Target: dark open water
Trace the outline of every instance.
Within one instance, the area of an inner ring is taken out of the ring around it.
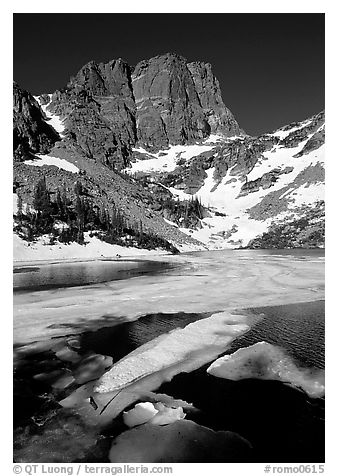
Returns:
[[[46,290],[63,287],[71,287],[102,283],[111,281],[128,279],[137,276],[147,274],[155,275],[176,266],[172,263],[166,262],[130,259],[108,260],[97,261],[47,264],[25,267],[15,267],[13,279],[14,292]]]

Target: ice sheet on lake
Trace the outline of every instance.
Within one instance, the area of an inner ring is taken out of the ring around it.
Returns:
[[[74,333],[74,327],[83,331],[97,329],[102,326],[102,316],[107,316],[105,322],[113,325],[116,319],[134,320],[143,315],[160,312],[168,313],[187,312],[216,312],[224,310],[311,301],[324,298],[324,261],[322,256],[305,256],[299,259],[291,254],[283,256],[262,251],[228,251],[218,252],[202,252],[197,254],[160,257],[152,256],[152,259],[170,261],[177,266],[169,272],[155,276],[149,275],[136,277],[132,279],[99,284],[91,287],[81,286],[70,288],[61,288],[56,291],[43,291],[14,295],[14,343],[22,344]],[[34,259],[33,252],[30,259]]]
[[[94,390],[99,393],[105,393],[115,391],[127,386],[135,381],[148,375],[182,362],[195,360],[194,354],[198,353],[197,361],[200,356],[199,352],[208,349],[214,349],[215,355],[220,354],[233,339],[246,332],[249,328],[244,316],[234,315],[227,312],[222,312],[189,324],[182,329],[176,329],[168,334],[163,335],[140,347],[135,351],[115,364],[110,371],[106,372],[99,380]]]
[[[325,392],[324,379],[324,372],[320,370],[305,369],[301,368],[287,355],[285,351],[276,346],[263,341],[248,347],[240,349],[232,354],[223,356],[215,361],[208,367],[207,372],[212,375],[218,377],[231,380],[237,380],[253,378],[265,380],[277,380],[288,383],[305,391],[309,396],[314,398],[323,396]]]

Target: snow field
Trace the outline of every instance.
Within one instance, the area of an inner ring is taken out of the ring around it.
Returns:
[[[35,166],[40,167],[47,165],[48,166],[54,166],[60,169],[74,173],[78,173],[80,169],[73,164],[64,159],[59,158],[41,154],[36,154],[36,156],[41,160],[28,160],[24,162],[27,165]]]
[[[49,103],[44,105],[42,104],[39,96],[34,96],[34,97],[47,117],[47,120],[48,124],[52,126],[59,134],[61,138],[65,136],[64,135],[63,133],[65,128],[63,121],[58,115],[51,113],[48,109],[48,107],[52,100],[52,94],[48,94],[49,98]]]

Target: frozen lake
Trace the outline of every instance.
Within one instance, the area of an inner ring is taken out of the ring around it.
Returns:
[[[134,265],[131,261],[123,264],[129,268],[121,270],[122,262],[100,262],[48,265],[40,266],[39,270],[15,273],[14,284],[19,288],[28,290],[31,285],[31,292],[14,292],[14,343],[19,345],[76,332],[97,329],[116,320],[133,320],[150,313],[205,312],[218,312],[224,310],[319,300],[324,298],[324,250],[254,251],[250,250],[236,251],[224,251],[202,252],[155,258],[152,264],[139,262]],[[89,276],[94,277],[90,284],[81,284]],[[63,274],[64,284],[59,282]]]
[[[15,384],[17,395],[14,410],[18,427],[15,438],[15,453],[18,462],[70,462],[82,457],[87,461],[89,448],[95,446],[104,433],[98,430],[118,418],[121,411],[147,395],[165,395],[194,404],[199,411],[186,418],[217,431],[228,430],[238,432],[254,444],[257,458],[262,461],[310,461],[313,454],[319,462],[323,456],[323,419],[324,403],[322,398],[312,399],[305,392],[321,385],[324,360],[324,250],[295,250],[273,251],[230,250],[157,257],[152,261],[103,261],[83,263],[61,263],[20,268],[15,271],[14,314]],[[278,374],[304,387],[305,393],[277,381],[241,378],[237,383],[207,374],[207,368],[219,355],[230,354],[241,348],[253,346],[262,340],[272,344],[271,352],[256,363],[253,371],[263,375],[266,358],[274,364],[279,347],[288,355],[278,366]],[[36,380],[36,375],[56,375],[54,380],[75,375],[72,364],[58,359],[70,341],[83,357],[91,353],[111,356],[115,365],[95,382],[78,388],[74,383],[67,389],[50,391],[47,384]],[[77,445],[62,450],[58,447],[65,438],[65,427],[77,437]],[[39,421],[47,422],[35,430],[30,422],[28,434],[24,426],[33,413]],[[102,447],[96,456],[98,462],[105,461],[107,449]],[[114,401],[101,416],[97,414],[113,396]],[[91,394],[99,406],[98,412],[88,402]],[[58,410],[60,401],[65,402],[63,410]],[[50,447],[44,443],[51,434]],[[74,410],[80,415],[74,421]],[[289,437],[291,425],[294,437]]]

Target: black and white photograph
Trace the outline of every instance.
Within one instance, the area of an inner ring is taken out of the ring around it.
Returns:
[[[13,471],[17,474],[86,474],[88,468],[128,473],[129,463],[140,472],[174,473],[174,463],[239,463],[260,463],[260,474],[282,473],[288,464],[291,472],[324,473],[325,447],[325,13],[245,13],[209,12],[165,13],[43,13],[13,12],[13,217]],[[38,463],[41,473],[28,470]]]

